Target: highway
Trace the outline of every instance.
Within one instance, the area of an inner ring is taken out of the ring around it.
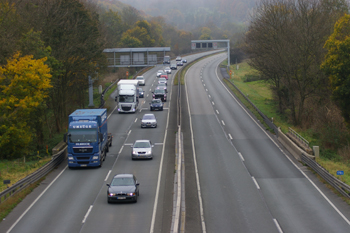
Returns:
[[[339,209],[346,205],[335,198],[340,207],[338,207],[323,194],[296,164],[286,154],[283,150],[257,121],[249,115],[230,92],[224,86],[220,80],[217,71],[218,64],[225,59],[225,55],[216,55],[196,63],[187,73],[186,78],[187,110],[183,115],[189,119],[188,125],[183,127],[185,142],[192,141],[185,146],[186,164],[186,182],[190,182],[192,187],[198,183],[201,192],[197,192],[200,201],[194,202],[186,201],[186,232],[300,232],[350,232],[349,209],[347,205],[343,213]],[[186,186],[187,197],[195,194],[190,186]],[[195,173],[197,167],[198,179],[194,180]]]
[[[350,207],[321,184],[314,175],[291,158],[286,150],[277,143],[275,136],[268,133],[239,103],[231,93],[223,84],[217,71],[218,64],[226,58],[227,54],[218,54],[202,60],[192,66],[186,73],[186,84],[181,87],[182,113],[181,130],[183,134],[183,143],[185,163],[184,170],[185,218],[180,222],[185,232],[257,232],[261,233],[286,232],[350,232]],[[170,232],[172,227],[175,166],[177,125],[176,102],[178,86],[170,85],[175,75],[174,70],[168,82],[170,100],[165,103],[164,111],[154,111],[158,122],[158,128],[140,128],[140,119],[144,113],[150,113],[149,102],[157,81],[156,72],[163,66],[157,66],[145,73],[145,98],[140,100],[141,106],[136,114],[118,114],[113,108],[109,109],[108,130],[113,136],[113,144],[101,168],[91,169],[68,169],[65,162],[51,174],[0,223],[0,232],[20,233],[25,232],[82,232],[86,233],[105,232]],[[106,185],[117,173],[134,173],[140,184],[140,195],[137,203],[107,204]],[[154,156],[152,160],[131,160],[131,144],[138,139],[150,139],[154,145]],[[202,55],[185,56],[188,62]],[[114,100],[115,92],[109,97]]]

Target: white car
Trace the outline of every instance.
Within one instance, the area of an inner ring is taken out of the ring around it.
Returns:
[[[137,75],[136,80],[138,80],[138,85],[141,86],[145,86],[145,80],[143,76],[138,76]]]
[[[132,160],[137,159],[141,159],[143,158],[148,159],[146,158],[151,159],[153,158],[153,154],[152,149],[154,146],[151,142],[150,140],[136,140],[134,144],[130,147],[132,148],[131,153]]]
[[[170,67],[166,67],[164,70],[167,74],[171,74],[171,70]]]
[[[182,61],[182,60],[181,56],[177,56],[176,61]]]
[[[166,73],[165,72],[164,70],[158,70],[157,73],[157,77],[161,77],[159,76]]]

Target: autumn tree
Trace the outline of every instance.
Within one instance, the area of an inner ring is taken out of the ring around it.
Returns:
[[[51,76],[49,67],[45,64],[46,58],[35,60],[31,55],[20,57],[20,53],[16,53],[12,58],[8,60],[6,66],[0,69],[0,141],[1,159],[7,159],[21,156],[30,153],[31,143],[35,134],[35,130],[30,126],[33,125],[29,121],[35,117],[36,111],[40,107],[45,105],[46,98],[48,97],[48,91],[51,87],[50,80]]]
[[[106,47],[109,48],[114,48],[119,46],[120,44],[121,37],[125,27],[123,23],[122,19],[119,13],[110,10],[106,12],[101,14],[100,15],[100,22],[103,28],[106,42]]]
[[[335,25],[334,32],[325,43],[325,47],[328,51],[325,57],[325,60],[322,64],[322,68],[328,76],[330,81],[332,92],[333,98],[341,110],[344,118],[349,127],[350,124],[350,80],[350,15],[347,14],[340,18]]]

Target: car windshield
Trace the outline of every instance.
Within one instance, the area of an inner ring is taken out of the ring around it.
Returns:
[[[150,148],[151,147],[149,142],[135,142],[134,147],[135,148]]]
[[[153,92],[156,94],[164,94],[165,93],[164,89],[157,89]]]
[[[143,89],[142,88],[138,88],[139,92],[143,92]]]
[[[159,78],[159,81],[166,81],[166,79],[164,78]]]
[[[159,82],[158,87],[166,87],[166,84],[164,83],[160,83]]]
[[[161,103],[161,100],[159,99],[156,99],[152,100],[152,103]]]
[[[158,70],[158,73],[163,73],[163,70]]]
[[[142,77],[137,77],[136,79],[141,80],[145,79]]]
[[[90,142],[97,142],[97,129],[93,129],[89,128],[90,129],[69,129],[70,136],[69,138],[71,143]]]
[[[135,184],[134,179],[131,177],[122,177],[118,178],[114,178],[111,183],[111,186],[134,186]]]
[[[164,68],[167,70],[168,70],[171,68],[169,67]]]
[[[143,118],[143,120],[146,120],[155,119],[155,116],[153,115],[144,115]]]
[[[134,96],[124,95],[120,95],[119,98],[119,102],[126,103],[132,103],[134,100]]]

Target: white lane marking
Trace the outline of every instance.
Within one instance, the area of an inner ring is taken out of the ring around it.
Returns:
[[[266,135],[285,156],[303,175],[314,187],[323,197],[332,207],[343,219],[349,226],[350,224],[350,222],[334,204],[328,198],[317,186],[300,168],[296,165],[282,149],[270,136],[266,131],[266,130],[262,128],[248,112],[239,102],[235,97],[228,89],[220,79],[217,73],[217,69],[216,72],[216,76],[219,81],[226,90],[236,102],[246,113],[252,120]]]
[[[242,161],[244,162],[245,160],[243,156],[239,151],[238,153]]]
[[[134,122],[136,123],[137,121],[137,117]],[[141,109],[140,110],[141,112]]]
[[[121,154],[122,151],[124,147],[124,145],[119,149],[121,150],[117,153],[120,154]]]
[[[283,231],[280,226],[277,220],[275,219],[273,219],[274,222],[279,232],[279,233],[283,233]]]
[[[212,100],[212,105],[216,105],[215,104]]]
[[[82,222],[84,224],[93,207],[93,205],[90,205],[90,207],[87,212]]]
[[[112,170],[109,170],[109,171],[104,181],[108,181],[107,180]]]
[[[208,92],[208,89],[206,89],[206,92]]]
[[[232,134],[228,134],[228,135],[231,141],[233,139],[231,135]]]
[[[146,97],[150,96],[149,95],[148,93]]]
[[[217,114],[219,114],[219,112],[220,111],[216,110]]]
[[[259,188],[260,190],[260,187],[255,178],[254,177],[253,175],[252,178],[258,190]]]
[[[211,97],[211,95],[207,95],[209,96],[210,99]]]
[[[223,125],[225,126],[225,124],[223,120],[221,120]]]
[[[192,124],[191,112],[189,104],[189,97],[186,83],[185,81],[185,86],[187,102],[189,115],[190,121],[191,139],[193,155],[194,164],[196,177],[196,181],[198,196],[199,201],[200,213],[202,228],[202,232],[205,233],[206,233],[206,228],[204,216],[204,212],[202,199],[200,185],[198,168],[197,165],[196,152],[194,144],[194,138]],[[190,70],[191,70],[193,66],[189,68],[186,73]],[[186,76],[186,74],[185,73],[185,78]]]
[[[126,135],[129,136],[132,130],[129,130],[128,134]]]
[[[203,86],[206,86],[204,83]]]
[[[69,166],[67,165],[58,175],[47,187],[33,202],[23,213],[10,228],[7,232],[7,233],[11,232],[11,231],[18,223],[24,216],[35,204],[44,194],[52,185],[62,174],[67,168]]]

